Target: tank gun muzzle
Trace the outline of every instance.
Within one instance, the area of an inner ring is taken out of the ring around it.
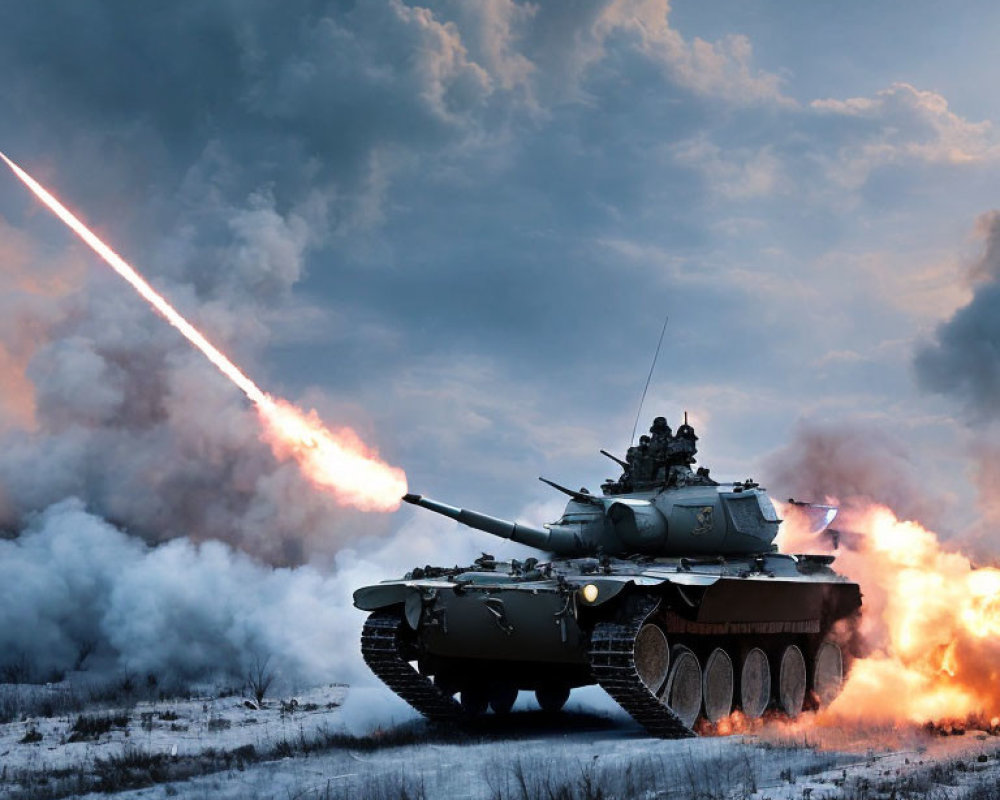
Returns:
[[[402,496],[405,502],[425,508],[455,520],[470,527],[541,550],[562,555],[572,555],[580,551],[581,544],[572,530],[562,530],[560,526],[551,526],[548,530],[510,521],[453,506],[413,493]]]

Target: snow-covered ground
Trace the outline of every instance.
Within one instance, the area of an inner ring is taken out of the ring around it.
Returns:
[[[106,708],[73,714],[16,721],[0,726],[0,798],[45,797],[87,796],[229,798],[478,798],[600,797],[796,798],[965,796],[973,785],[998,786],[1000,739],[981,733],[942,737],[918,731],[843,731],[769,725],[751,735],[666,741],[650,738],[596,687],[576,691],[562,716],[545,716],[523,694],[510,718],[487,718],[471,730],[428,725],[388,690],[333,687],[268,700],[258,709],[235,697],[142,703],[120,710]]]
[[[340,722],[342,716],[337,711],[347,692],[342,686],[311,691],[286,700],[266,701],[262,709],[243,697],[203,698],[183,701],[141,702],[126,709],[98,709],[60,717],[27,719],[0,726],[0,758],[8,770],[54,771],[107,756],[127,745],[153,753],[163,753],[175,757],[195,756],[209,748],[231,750],[249,745],[263,752],[282,740],[314,736],[319,729]],[[111,728],[105,733],[95,733],[102,721]],[[81,717],[88,721],[80,731],[73,728]]]

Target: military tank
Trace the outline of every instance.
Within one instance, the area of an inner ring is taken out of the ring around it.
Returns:
[[[489,534],[538,549],[539,557],[501,562],[487,553],[467,567],[416,567],[402,578],[360,588],[354,594],[354,606],[370,612],[361,636],[362,657],[380,679],[417,710],[431,719],[458,721],[487,713],[506,714],[521,690],[533,691],[543,711],[560,711],[574,688],[596,683],[654,737],[684,738],[739,711],[752,721],[772,708],[790,717],[829,702],[841,690],[846,658],[837,623],[857,616],[862,601],[859,587],[833,571],[831,555],[780,553],[773,541],[782,522],[765,490],[752,480],[720,485],[705,468],[694,468],[698,437],[686,418],[674,434],[662,416],[622,460],[602,450],[623,469],[619,478],[605,480],[600,496],[542,480],[570,497],[561,519],[539,528],[448,505],[414,493],[402,499]],[[817,534],[833,522],[835,507],[797,502],[795,509],[813,520]]]

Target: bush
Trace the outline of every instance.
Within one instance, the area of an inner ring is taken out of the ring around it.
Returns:
[[[258,655],[251,660],[247,670],[247,686],[259,706],[262,702],[267,692],[275,679],[276,675],[272,665],[271,655],[264,656]]]
[[[43,737],[41,733],[33,726],[29,726],[24,735],[19,741],[22,744],[32,744],[41,742]]]
[[[167,778],[164,766],[167,756],[160,754],[153,754],[135,746],[126,746],[119,755],[114,755],[104,759],[95,759],[94,767],[97,778],[97,790],[106,793],[147,786],[163,781]]]
[[[92,716],[80,715],[70,730],[71,734],[68,740],[70,742],[89,741],[98,739],[102,734],[109,733],[113,727],[126,728],[129,721],[129,715],[120,713],[112,715],[96,715]]]

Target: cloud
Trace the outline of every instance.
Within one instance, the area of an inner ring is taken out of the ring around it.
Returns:
[[[670,3],[666,0],[618,0],[609,4],[602,13],[595,28],[602,39],[618,32],[625,32],[637,38],[641,52],[661,63],[678,84],[698,94],[722,99],[738,105],[761,103],[794,106],[794,101],[781,92],[782,81],[778,76],[752,67],[752,45],[746,36],[735,34],[710,43],[697,37],[689,42],[669,24]]]
[[[392,0],[341,11],[332,5],[315,15],[314,24],[294,31],[295,50],[274,50],[263,37],[268,31],[254,26],[243,50],[249,80],[243,100],[254,113],[275,119],[311,117],[313,124],[323,121],[346,128],[353,122],[344,112],[373,112],[366,126],[403,143],[401,124],[407,118],[411,136],[443,135],[447,126],[460,125],[481,106],[493,91],[493,80],[483,67],[471,60],[456,25],[442,20],[430,9]],[[357,85],[340,87],[336,93],[328,90],[349,75]],[[395,108],[384,103],[390,96],[398,101]],[[321,132],[314,127],[306,133],[314,138]]]
[[[782,130],[769,130],[765,143],[749,148],[755,133],[742,130],[736,146],[726,146],[702,133],[673,147],[678,162],[700,169],[714,194],[741,199],[770,194],[776,187],[805,199],[849,207],[880,170],[891,168],[904,175],[920,168],[956,171],[964,168],[1000,165],[1000,144],[991,121],[973,122],[952,111],[946,98],[938,92],[921,89],[899,81],[869,96],[816,99],[803,106],[788,104],[780,107]]]
[[[969,300],[969,288],[956,278],[962,273],[962,267],[953,253],[929,253],[925,250],[909,251],[901,246],[894,250],[861,252],[832,252],[825,254],[819,262],[822,271],[832,280],[846,283],[857,288],[858,295],[874,297],[885,313],[899,311],[922,321],[935,322]]]
[[[811,102],[810,107],[818,115],[853,123],[839,126],[843,136],[836,157],[829,160],[827,174],[843,186],[856,187],[864,183],[872,171],[884,166],[910,163],[955,166],[995,163],[1000,157],[1000,146],[990,121],[972,122],[950,110],[947,99],[938,92],[918,89],[907,83],[897,82],[871,96],[843,99],[819,99]]]
[[[613,63],[622,51],[630,51],[661,70],[671,83],[699,97],[714,99],[736,106],[766,105],[793,106],[794,101],[782,93],[781,77],[754,67],[752,47],[748,38],[736,33],[712,42],[696,37],[689,40],[670,24],[670,3],[666,0],[611,0],[607,2],[591,2],[571,8],[541,5],[534,19],[534,36],[528,38],[528,54],[541,69],[536,74],[541,85],[548,89],[547,97],[557,88],[571,97],[587,97],[588,81],[608,61]]]
[[[495,85],[509,91],[519,91],[528,93],[523,99],[528,102],[534,102],[532,82],[538,69],[527,54],[520,49],[524,47],[523,38],[539,11],[539,6],[528,3],[518,3],[513,0],[487,0],[477,3],[467,3],[460,0],[441,3],[439,13],[454,22],[472,59],[483,67]]]
[[[783,189],[784,178],[780,160],[768,145],[752,152],[746,148],[734,148],[726,151],[703,137],[680,142],[672,148],[673,156],[677,163],[700,171],[713,191],[728,199],[741,200],[770,195]]]
[[[736,35],[709,43],[676,30],[667,2],[594,2],[574,9],[497,0],[484,4],[317,4],[295,16],[256,3],[145,15],[109,5],[85,20],[69,10],[52,16],[27,7],[11,19],[0,53],[12,81],[1,92],[26,128],[14,137],[31,146],[43,169],[187,313],[266,386],[288,387],[373,435],[376,446],[405,455],[407,468],[434,477],[469,458],[466,446],[498,452],[507,504],[526,465],[517,448],[567,469],[577,453],[567,439],[585,425],[599,426],[587,440],[603,443],[632,394],[617,384],[646,370],[642,341],[655,339],[663,308],[674,303],[679,334],[672,375],[694,371],[697,383],[738,381],[751,393],[789,362],[783,339],[804,325],[822,295],[830,331],[848,328],[850,311],[814,283],[823,262],[793,249],[795,235],[829,244],[797,215],[811,207],[804,164],[840,142],[809,138],[808,120],[852,115],[791,104],[777,76],[755,68],[748,40]],[[15,359],[10,380],[21,387],[12,417],[37,428],[12,438],[5,449],[6,523],[73,492],[143,537],[219,537],[283,564],[334,552],[342,536],[323,532],[351,522],[265,453],[248,409],[125,289],[106,277],[87,274],[74,297],[48,304],[59,325],[36,334]],[[148,61],[162,64],[149,95],[121,76],[146,76]],[[721,196],[748,206],[740,224],[718,207]],[[439,380],[473,408],[456,407],[433,390]],[[803,352],[801,362],[858,346],[826,342],[819,353]],[[734,333],[759,355],[740,359],[733,348]],[[731,116],[731,124],[708,118],[707,99]],[[115,68],[89,57],[110,42]],[[575,404],[578,418],[545,429]],[[472,501],[489,500],[493,492],[471,485]],[[51,237],[36,219],[23,229]],[[373,524],[377,536],[393,523]]]

